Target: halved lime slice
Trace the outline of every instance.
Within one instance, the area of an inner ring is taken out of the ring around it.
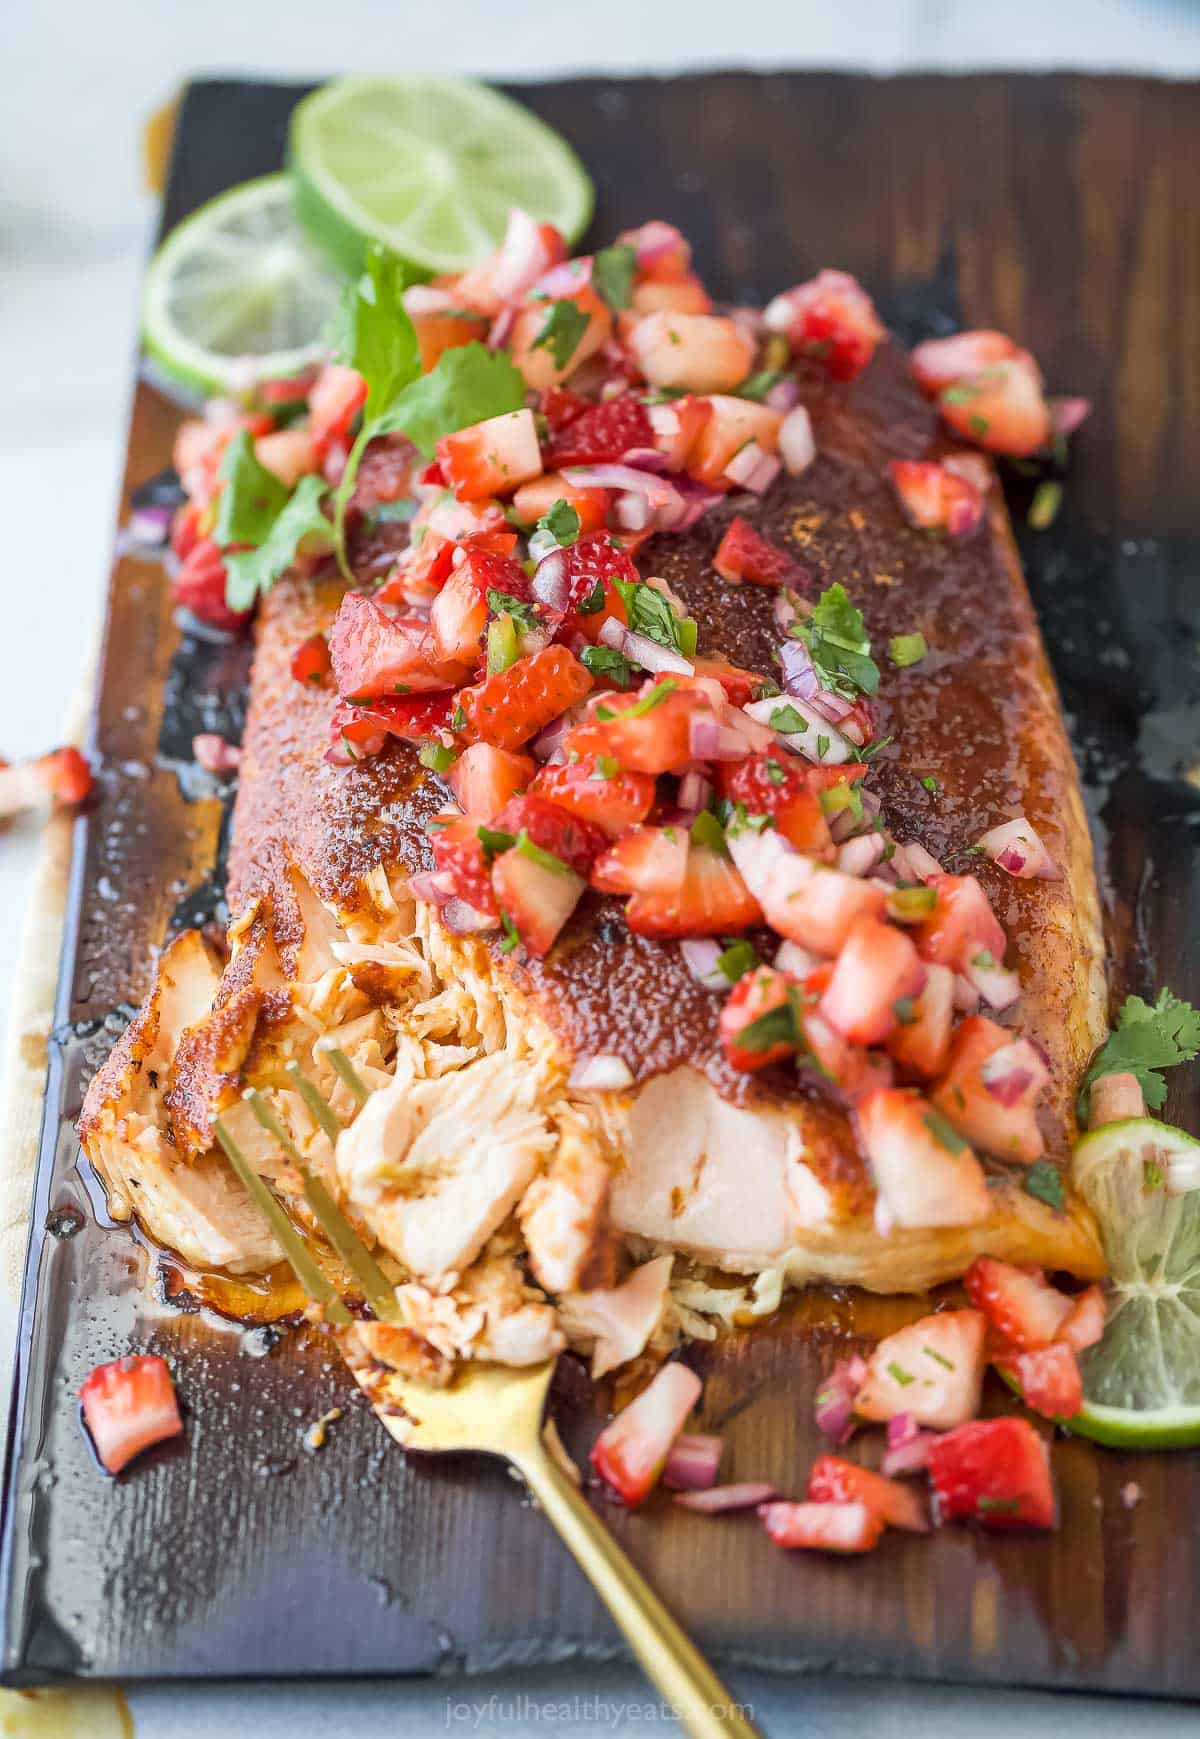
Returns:
[[[290,177],[281,173],[248,182],[210,201],[172,231],[152,261],[145,288],[143,332],[147,348],[172,376],[204,392],[239,393],[260,379],[283,378],[301,371],[326,353],[322,332],[338,300],[344,281],[322,250],[314,247],[295,217]]]
[[[1097,1216],[1110,1270],[1108,1323],[1102,1340],[1079,1357],[1086,1397],[1083,1412],[1066,1422],[1068,1429],[1114,1448],[1159,1449],[1200,1444],[1200,1187],[1200,1141],[1148,1117],[1111,1123],[1082,1138],[1075,1151],[1074,1182]]]
[[[539,221],[554,223],[571,243],[584,231],[592,210],[594,189],[582,164],[562,138],[525,108],[481,84],[449,77],[360,75],[333,81],[306,98],[293,113],[289,135],[289,164],[295,179],[297,210],[312,233],[350,272],[359,270],[367,241],[381,241],[400,257],[427,272],[457,272],[478,261],[499,244],[512,206],[521,206]]]

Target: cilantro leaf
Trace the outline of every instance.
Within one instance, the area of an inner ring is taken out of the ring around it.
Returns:
[[[593,258],[592,271],[592,284],[599,295],[612,310],[619,311],[628,308],[632,301],[632,292],[637,250],[626,244],[615,244],[599,251]]]
[[[614,583],[625,605],[630,629],[685,657],[694,657],[698,638],[697,624],[692,618],[679,616],[664,596],[654,587],[644,582],[623,581],[614,577]]]
[[[288,499],[288,489],[278,478],[257,460],[249,433],[241,428],[225,450],[218,474],[225,487],[220,492],[214,534],[215,541],[223,548],[231,544],[260,544],[265,540]]]
[[[389,410],[383,414],[375,433],[403,431],[426,456],[431,456],[440,438],[476,423],[523,408],[526,383],[506,352],[489,352],[483,344],[474,342],[444,352],[431,372],[411,382]]]
[[[1092,1083],[1105,1074],[1125,1072],[1133,1073],[1140,1083],[1148,1109],[1160,1109],[1166,1097],[1166,1085],[1159,1071],[1196,1057],[1200,1050],[1200,1011],[1164,987],[1153,1006],[1137,996],[1127,997],[1118,1017],[1117,1026],[1090,1065],[1080,1089],[1080,1108],[1084,1111]]]
[[[548,533],[561,549],[575,544],[580,534],[581,522],[577,510],[563,498],[558,498],[537,521],[535,531]]]
[[[620,689],[629,690],[633,679],[633,667],[621,652],[603,645],[588,645],[581,651],[580,660],[591,675],[606,677]]]
[[[858,690],[873,696],[878,689],[881,674],[870,655],[871,645],[861,613],[850,599],[843,585],[835,582],[822,593],[809,619],[795,622],[791,633],[804,641],[826,687],[849,698]]]
[[[565,370],[574,355],[590,323],[590,317],[572,300],[564,298],[555,301],[551,304],[547,318],[532,346],[533,349],[544,348],[548,350],[557,369]]]
[[[297,488],[280,512],[260,546],[251,550],[227,553],[224,557],[227,571],[226,600],[229,609],[242,610],[251,608],[259,595],[268,592],[274,582],[292,562],[302,539],[317,534],[332,546],[334,530],[319,504],[328,490],[324,479],[316,474],[303,477]]]
[[[736,396],[758,402],[765,400],[767,393],[786,376],[783,371],[767,369],[753,374],[736,389]]]
[[[495,589],[489,588],[486,595],[489,612],[495,615],[508,614],[523,632],[530,632],[536,627],[538,618],[534,605],[511,594]]]
[[[1041,1160],[1031,1166],[1024,1179],[1024,1187],[1027,1193],[1057,1211],[1062,1211],[1065,1199],[1063,1181],[1057,1168],[1051,1161]]]
[[[709,849],[722,856],[729,856],[723,827],[711,810],[700,810],[690,829],[690,840],[692,844]]]
[[[393,401],[400,390],[420,373],[420,351],[414,326],[404,307],[403,294],[410,276],[404,264],[377,243],[368,250],[364,274],[345,292],[340,352],[342,361],[359,372],[368,384],[363,419],[365,424],[377,419]]]
[[[748,972],[756,968],[760,963],[757,951],[751,943],[742,937],[730,943],[717,958],[716,965],[730,984],[735,984]]]

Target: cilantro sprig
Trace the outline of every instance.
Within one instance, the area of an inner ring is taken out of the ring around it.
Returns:
[[[836,581],[822,593],[809,617],[793,623],[791,633],[806,645],[825,687],[851,700],[858,690],[872,697],[879,688],[880,672],[871,655],[871,645],[862,614],[852,602],[843,585]]]
[[[693,618],[678,615],[666,598],[654,587],[645,582],[625,581],[614,576],[613,582],[624,603],[630,629],[687,658],[695,656],[698,640],[698,626]]]
[[[1165,987],[1152,1005],[1139,996],[1128,996],[1118,1016],[1116,1028],[1093,1060],[1083,1079],[1079,1099],[1080,1116],[1086,1116],[1092,1084],[1106,1074],[1128,1072],[1136,1076],[1149,1109],[1160,1109],[1168,1092],[1160,1071],[1194,1059],[1200,1052],[1200,1011]]]

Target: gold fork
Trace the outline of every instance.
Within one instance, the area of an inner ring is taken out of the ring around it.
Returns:
[[[371,1371],[358,1379],[385,1429],[404,1449],[435,1453],[472,1451],[500,1456],[519,1472],[622,1633],[639,1664],[692,1739],[755,1739],[756,1728],[593,1510],[548,1445],[543,1420],[555,1359],[532,1367],[514,1368],[472,1362],[463,1366],[447,1387],[435,1388],[394,1371]],[[264,1097],[252,1089],[243,1095],[257,1121],[277,1140],[300,1177],[310,1210],[380,1320],[397,1321],[395,1293],[327,1190],[311,1174],[287,1132]],[[344,1325],[352,1318],[277,1198],[252,1166],[228,1127],[218,1118],[217,1138],[251,1197],[267,1217],[303,1288],[321,1305],[327,1318]],[[334,1141],[342,1126],[326,1099],[294,1063],[289,1072],[322,1130]],[[347,1057],[334,1047],[322,1047],[360,1105],[368,1095]]]

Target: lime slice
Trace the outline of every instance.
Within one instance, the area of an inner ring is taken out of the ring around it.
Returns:
[[[350,272],[360,269],[365,243],[379,240],[406,261],[428,272],[458,272],[487,255],[502,239],[510,207],[521,206],[539,221],[554,223],[571,243],[583,232],[592,212],[593,188],[583,166],[561,137],[521,106],[480,83],[419,75],[390,77],[363,75],[332,81],[301,102],[291,116],[288,161],[295,179],[297,210],[313,234]]]
[[[1065,1422],[1068,1429],[1114,1448],[1159,1449],[1200,1444],[1200,1184],[1200,1141],[1148,1117],[1111,1123],[1084,1137],[1075,1148],[1075,1183],[1097,1216],[1110,1270],[1108,1323],[1102,1340],[1079,1357],[1086,1399],[1082,1413]]]
[[[205,392],[241,393],[259,379],[281,378],[301,371],[328,351],[321,334],[339,298],[343,281],[323,252],[313,246],[295,217],[290,177],[281,173],[250,181],[210,201],[172,231],[152,261],[145,289],[143,331],[146,347],[172,376]]]

